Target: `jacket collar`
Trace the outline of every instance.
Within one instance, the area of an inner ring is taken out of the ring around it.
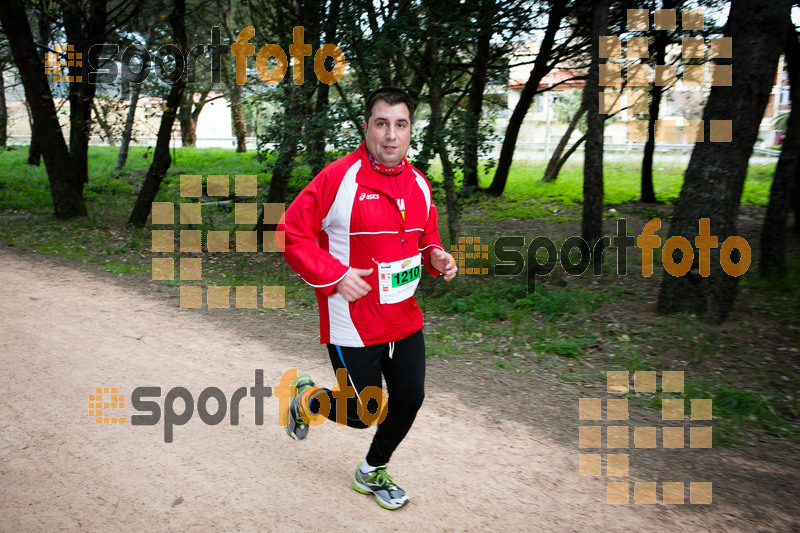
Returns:
[[[398,176],[388,176],[380,173],[373,169],[369,158],[369,154],[363,141],[356,152],[360,155],[361,166],[356,177],[356,182],[361,185],[382,193],[394,199],[402,197],[404,193],[408,193],[410,178],[413,178],[413,172],[410,165],[404,156],[403,161],[403,170]]]

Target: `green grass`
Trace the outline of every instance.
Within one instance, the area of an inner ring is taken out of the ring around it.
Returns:
[[[747,272],[751,275],[744,276],[740,284],[742,295],[752,308],[764,313],[779,316],[789,324],[800,327],[800,261],[789,259],[787,263],[787,275],[783,278],[762,279],[753,272]],[[750,300],[747,295],[758,294],[763,298]],[[754,271],[758,269],[751,267]]]
[[[742,427],[758,428],[771,434],[786,437],[800,443],[800,429],[789,420],[796,417],[800,403],[794,395],[767,393],[757,384],[750,388],[742,389],[712,380],[702,379],[687,379],[685,393],[673,395],[685,400],[687,413],[690,408],[690,399],[712,399],[712,412],[714,420],[714,445],[725,445],[738,443]]]
[[[513,218],[522,219],[544,217],[553,220],[579,219],[580,213],[574,213],[582,201],[583,167],[581,162],[568,162],[563,168],[557,180],[549,183],[539,183],[547,162],[538,160],[524,161],[513,162],[503,199],[480,200],[490,218],[500,220]],[[604,164],[604,202],[608,206],[639,202],[640,184],[641,161],[609,161]],[[667,204],[674,204],[678,199],[687,163],[655,163],[654,170],[654,186],[657,199]],[[765,206],[768,200],[770,187],[775,164],[749,166],[741,202],[746,205]],[[492,175],[483,174],[479,185],[486,188],[491,182]]]
[[[89,181],[84,188],[84,195],[90,215],[118,219],[124,218],[132,207],[138,190],[152,160],[152,151],[144,147],[131,147],[126,165],[122,172],[114,171],[118,148],[110,147],[89,147]],[[264,190],[269,178],[262,170],[263,163],[257,160],[255,152],[239,154],[231,150],[216,149],[181,148],[170,152],[175,159],[158,193],[156,201],[179,201],[179,174],[191,174],[214,175],[257,174],[260,187]],[[43,213],[52,211],[52,200],[49,193],[49,185],[44,164],[38,167],[26,165],[28,147],[12,147],[0,153],[0,212],[12,210]]]

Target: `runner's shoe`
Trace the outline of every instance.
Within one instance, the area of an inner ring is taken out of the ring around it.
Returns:
[[[356,470],[353,483],[353,488],[358,492],[364,494],[373,494],[378,505],[386,509],[394,510],[404,506],[410,501],[405,492],[394,483],[391,477],[386,471],[386,465],[377,467],[374,471],[365,474],[361,470],[359,465]]]
[[[296,396],[291,399],[289,406],[288,413],[285,415],[288,423],[285,427],[286,433],[295,440],[302,440],[306,438],[309,427],[307,422],[303,417],[301,413],[301,398],[306,390],[310,387],[315,387],[314,383],[308,375],[301,375],[292,381],[291,385],[296,388]]]

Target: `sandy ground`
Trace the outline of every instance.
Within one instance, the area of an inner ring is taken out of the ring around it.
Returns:
[[[163,420],[156,426],[131,426],[132,407],[105,411],[109,416],[126,416],[125,425],[97,425],[87,412],[88,396],[99,386],[117,387],[128,399],[137,386],[161,386],[160,406],[171,387],[185,386],[196,399],[204,387],[219,387],[229,399],[236,388],[253,386],[255,369],[263,369],[265,384],[275,386],[286,369],[299,368],[323,381],[333,377],[323,350],[276,350],[255,335],[243,336],[193,310],[179,310],[175,304],[88,273],[0,251],[0,531],[275,531],[298,530],[351,531],[700,531],[757,531],[757,526],[737,526],[735,507],[715,503],[698,512],[700,506],[606,505],[604,478],[578,477],[578,448],[549,438],[546,429],[508,422],[508,416],[467,406],[454,394],[431,385],[414,427],[393,457],[390,472],[411,497],[410,505],[391,513],[351,488],[352,472],[368,447],[372,430],[359,431],[326,423],[312,430],[306,442],[292,442],[278,424],[278,399],[264,399],[265,425],[255,425],[253,398],[242,399],[239,425],[232,426],[227,418],[217,426],[205,425],[196,413],[186,425],[175,428],[173,443],[165,444]],[[316,332],[309,332],[305,343],[314,345]]]

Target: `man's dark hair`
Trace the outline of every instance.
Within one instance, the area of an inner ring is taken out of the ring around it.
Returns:
[[[365,107],[364,120],[368,123],[371,116],[373,107],[376,101],[380,100],[385,102],[390,105],[394,105],[402,103],[406,104],[409,114],[410,121],[413,125],[414,119],[414,104],[411,98],[405,90],[395,87],[381,87],[368,95],[365,101]]]

